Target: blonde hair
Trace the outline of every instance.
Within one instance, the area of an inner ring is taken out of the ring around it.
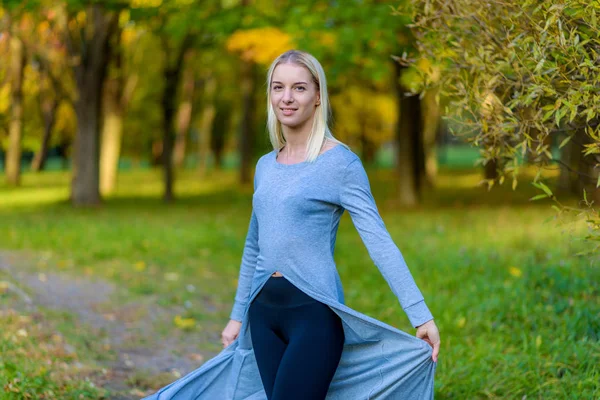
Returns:
[[[269,133],[270,140],[274,149],[279,151],[286,143],[280,121],[278,120],[271,102],[271,95],[270,97],[272,76],[277,65],[282,64],[289,63],[304,67],[310,72],[320,94],[320,105],[316,107],[313,122],[306,149],[306,157],[305,161],[310,162],[314,161],[317,157],[326,138],[348,148],[348,146],[334,138],[329,128],[328,123],[331,117],[331,109],[328,97],[326,80],[324,71],[321,65],[317,59],[309,53],[297,50],[289,50],[276,58],[269,67],[267,75],[267,126]]]

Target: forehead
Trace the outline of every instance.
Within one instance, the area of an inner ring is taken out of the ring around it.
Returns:
[[[308,69],[302,66],[295,64],[286,63],[277,65],[273,73],[272,81],[277,81],[286,83],[291,82],[293,83],[303,81],[309,83],[312,81],[312,76]]]

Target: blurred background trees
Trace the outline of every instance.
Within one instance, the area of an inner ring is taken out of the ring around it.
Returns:
[[[395,149],[399,175],[408,183],[399,193],[401,203],[417,204],[426,165],[433,165],[426,180],[433,185],[436,157],[424,158],[433,152],[422,149],[420,143],[435,147],[436,128],[421,131],[421,109],[418,95],[405,96],[408,86],[396,86],[403,69],[390,56],[412,46],[403,21],[392,14],[392,2],[370,1],[360,6],[326,1],[295,2],[251,1],[140,0],[104,2],[4,2],[2,7],[3,53],[12,63],[3,65],[2,104],[6,181],[18,186],[18,172],[28,166],[22,154],[35,153],[32,170],[44,170],[47,158],[64,160],[59,165],[72,169],[71,201],[76,205],[94,205],[115,191],[120,165],[159,166],[164,170],[164,200],[172,201],[175,170],[197,166],[200,180],[212,168],[222,168],[226,153],[239,170],[241,184],[250,183],[255,158],[269,149],[265,126],[265,81],[267,65],[279,54],[291,48],[302,48],[314,54],[326,68],[332,100],[334,133],[358,151],[367,163],[374,163],[382,148]],[[22,110],[36,96],[40,118],[29,119],[23,135]],[[23,92],[21,75],[30,68],[30,92]],[[419,139],[423,132],[432,132],[434,141]],[[401,103],[408,110],[401,119]],[[77,116],[75,125],[67,122]],[[364,18],[365,7],[371,18]]]
[[[435,187],[438,163],[445,160],[449,144],[470,143],[479,148],[483,185],[501,184],[509,172],[515,187],[520,166],[528,164],[561,168],[559,189],[599,201],[598,153],[598,27],[595,19],[600,6],[572,0],[560,5],[530,1],[518,4],[491,1],[490,6],[464,0],[335,2],[317,0],[302,2],[262,0],[119,0],[99,2],[2,1],[0,49],[4,61],[0,66],[0,131],[2,147],[2,166],[7,184],[18,187],[21,169],[68,168],[72,171],[71,200],[74,205],[96,205],[116,191],[119,168],[162,168],[165,201],[173,201],[176,170],[196,168],[200,180],[216,168],[238,168],[240,184],[250,184],[255,159],[270,149],[265,127],[265,81],[267,65],[280,53],[294,47],[309,51],[321,61],[327,74],[333,112],[333,134],[353,147],[366,163],[394,166],[398,176],[397,204],[409,206],[421,204],[423,190]],[[545,186],[543,195],[553,197],[552,190]]]

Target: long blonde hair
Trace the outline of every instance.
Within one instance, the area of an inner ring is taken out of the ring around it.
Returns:
[[[270,66],[267,75],[267,126],[269,133],[270,140],[274,149],[278,151],[286,144],[281,125],[272,106],[270,97],[272,76],[277,65],[287,63],[295,64],[306,68],[311,74],[320,94],[320,105],[316,107],[311,130],[306,149],[306,157],[305,161],[310,162],[314,161],[317,157],[326,138],[346,147],[348,146],[334,138],[329,128],[328,123],[331,117],[331,109],[328,97],[326,79],[324,71],[318,60],[313,56],[307,52],[296,50],[289,50],[276,58]]]

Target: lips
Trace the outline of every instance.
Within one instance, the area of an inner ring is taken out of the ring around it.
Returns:
[[[289,108],[281,108],[283,115],[288,116],[293,114],[297,109]]]

